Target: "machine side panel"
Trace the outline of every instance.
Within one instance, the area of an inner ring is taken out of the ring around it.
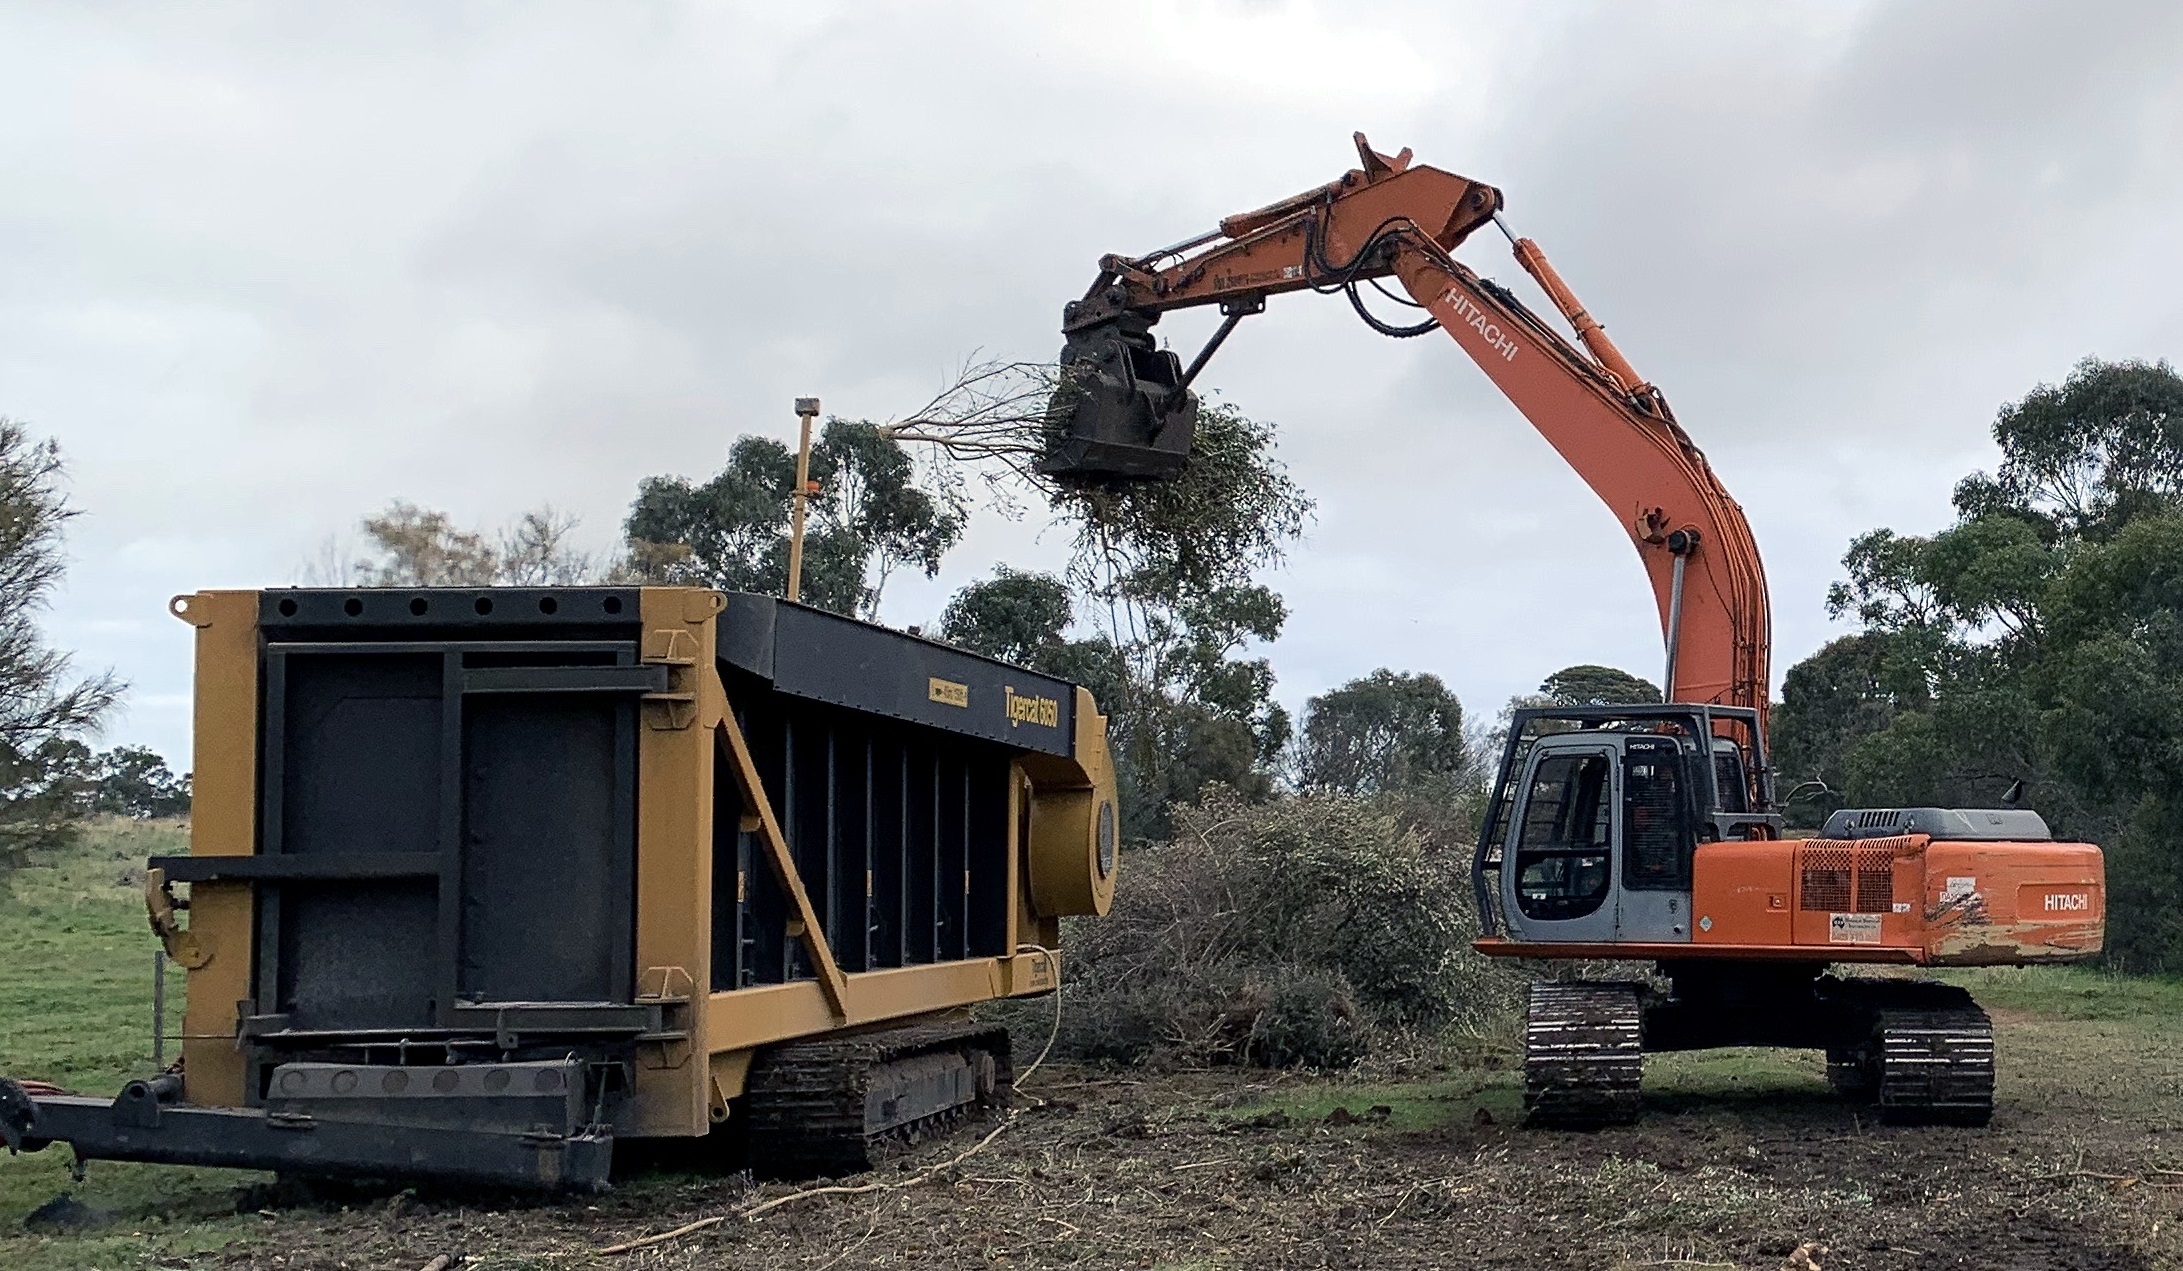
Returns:
[[[256,852],[258,672],[257,592],[221,591],[176,598],[174,612],[196,627],[191,855],[201,857],[242,857]],[[255,922],[253,888],[246,882],[212,882],[192,886],[189,927],[208,959],[191,970],[183,1021],[184,1097],[204,1106],[241,1106],[245,1096],[245,1063],[233,1041],[238,1021],[237,1004],[251,996],[252,931]]]
[[[724,603],[717,592],[678,588],[643,588],[641,661],[667,668],[668,692],[645,697],[635,739],[638,796],[636,809],[635,962],[639,1003],[659,1006],[662,1028],[639,1042],[633,1096],[620,1125],[630,1135],[698,1135],[709,1129],[712,1102],[705,1048],[705,1013],[697,1004],[711,969],[715,775],[715,726],[727,709],[711,654],[716,637],[715,618]]]
[[[358,858],[387,853],[432,852],[439,841],[443,667],[437,654],[294,650],[296,646],[269,644],[266,649],[260,852],[269,857]],[[294,1028],[417,1028],[434,1024],[439,901],[433,879],[414,877],[365,881],[338,877],[259,886],[257,1013],[288,1015]]]
[[[1922,919],[1930,960],[1941,965],[1999,965],[2082,960],[2101,951],[2104,932],[2104,866],[2100,849],[2089,844],[2045,842],[1934,842],[1928,850]]]
[[[632,783],[623,769],[632,704],[588,694],[530,695],[488,695],[468,706],[464,720],[465,848],[462,858],[459,996],[487,1001],[626,1001],[630,992],[632,839],[627,803]]]
[[[1697,944],[1785,945],[1791,943],[1793,845],[1777,841],[1722,841],[1700,845],[1695,855],[1692,905],[1695,927],[1690,939]]]
[[[1075,729],[1075,686],[1061,680],[901,632],[770,597],[730,593],[721,621],[717,650],[721,662],[768,681],[777,692],[960,737],[973,737],[1018,749],[1069,758]]]

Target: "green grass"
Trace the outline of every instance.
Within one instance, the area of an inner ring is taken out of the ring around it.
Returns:
[[[1520,1074],[1514,1072],[1456,1071],[1427,1078],[1398,1081],[1312,1081],[1271,1088],[1258,1097],[1242,1099],[1215,1114],[1216,1119],[1244,1123],[1273,1111],[1284,1114],[1293,1122],[1323,1122],[1339,1108],[1364,1119],[1375,1105],[1390,1109],[1381,1129],[1416,1131],[1471,1121],[1482,1108],[1500,1124],[1510,1124],[1522,1116]]]
[[[0,888],[0,1073],[50,1081],[84,1093],[111,1095],[127,1080],[154,1072],[151,1015],[154,941],[140,896],[143,862],[148,856],[186,853],[187,833],[177,824],[112,821],[90,825],[76,846],[15,872]],[[0,1265],[15,1271],[63,1271],[144,1266],[222,1247],[248,1235],[256,1219],[235,1216],[235,1189],[260,1175],[95,1161],[80,1187],[69,1178],[70,1154],[64,1145],[0,1161]],[[109,1225],[81,1236],[50,1237],[25,1234],[22,1221],[32,1210],[64,1192],[109,1218]],[[180,1031],[183,974],[170,966],[167,1032]]]
[[[2120,1020],[2183,1021],[2183,978],[2126,976],[2092,967],[2062,966],[2058,967],[1998,967],[1946,972],[1941,977],[1969,990],[1983,1007],[2066,1020]]]

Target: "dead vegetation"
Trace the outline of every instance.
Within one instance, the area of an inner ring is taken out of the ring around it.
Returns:
[[[1520,995],[1523,972],[1486,963],[1467,950],[1478,932],[1465,855],[1431,844],[1370,800],[1316,792],[1256,805],[1216,788],[1195,808],[1178,809],[1174,841],[1133,851],[1123,862],[1129,878],[1109,916],[1070,928],[1058,1054],[1071,1059],[1193,1067],[1234,1064],[1344,1068],[1383,1045],[1433,1035],[1449,1027],[1490,1028],[1507,1019]],[[1008,1005],[1004,1014],[1033,1049],[1044,1041],[1048,1020],[1044,1002]]]
[[[973,1154],[974,1137],[929,1145],[893,1169],[852,1184],[918,1184],[812,1196],[764,1209],[795,1186],[755,1186],[742,1177],[648,1176],[592,1203],[509,1207],[402,1198],[338,1210],[273,1209],[250,1244],[166,1264],[310,1271],[371,1267],[415,1269],[444,1254],[452,1271],[528,1268],[616,1269],[1045,1266],[1196,1268],[1431,1267],[1618,1269],[1649,1267],[1880,1269],[2135,1269],[2183,1265],[2183,1190],[2183,1100],[2172,1058],[2183,1028],[2170,1020],[2095,1020],[2004,1014],[2001,1107],[1991,1130],[1891,1129],[1872,1125],[1827,1093],[1817,1055],[1668,1056],[1649,1064],[1647,1117],[1640,1126],[1586,1135],[1518,1129],[1509,1053],[1374,1058],[1340,1078],[1232,1067],[1197,1071],[1047,1070],[1013,1124]],[[614,1256],[604,1250],[704,1221],[709,1225]]]

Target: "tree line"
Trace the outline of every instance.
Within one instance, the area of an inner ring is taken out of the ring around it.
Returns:
[[[1782,788],[1817,780],[1825,792],[1791,804],[1792,821],[1814,825],[1832,806],[1996,805],[2015,787],[2062,833],[2108,849],[2111,962],[2135,969],[2183,969],[2183,502],[2183,381],[2167,363],[2084,361],[2063,380],[2001,407],[1991,428],[2002,462],[1957,483],[1952,525],[1926,536],[1880,527],[1853,540],[1825,605],[1857,628],[1788,669],[1771,739]],[[1058,573],[996,569],[955,592],[925,635],[1088,685],[1110,715],[1130,840],[1156,842],[1175,833],[1175,813],[1215,785],[1256,803],[1295,789],[1385,799],[1450,843],[1470,836],[1493,754],[1494,720],[1475,720],[1437,677],[1382,668],[1310,699],[1295,719],[1273,698],[1274,671],[1261,651],[1286,625],[1286,603],[1266,581],[1308,524],[1313,504],[1272,455],[1273,428],[1222,404],[1205,410],[1185,477],[1169,484],[1103,489],[1053,486],[1019,463],[1007,466],[1012,489],[982,506],[1021,517],[1023,499],[1041,502],[1072,547]],[[784,584],[795,456],[777,439],[745,435],[706,479],[661,475],[639,483],[610,554],[584,550],[573,518],[544,506],[496,533],[465,530],[444,513],[399,501],[363,521],[366,552],[322,554],[306,580],[347,585],[682,583],[778,593]],[[63,570],[68,505],[58,447],[0,419],[0,857],[17,858],[91,812],[162,816],[186,808],[188,784],[148,750],[89,747],[124,687],[110,676],[76,671],[38,625]],[[831,418],[814,446],[804,600],[867,620],[877,616],[888,580],[909,569],[931,577],[961,539],[975,502],[964,467],[895,426]],[[1526,703],[1657,700],[1658,688],[1616,669],[1583,665],[1554,673]]]

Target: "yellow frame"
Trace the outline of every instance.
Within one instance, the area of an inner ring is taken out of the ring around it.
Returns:
[[[838,967],[741,734],[712,656],[723,595],[697,588],[661,587],[641,591],[641,660],[669,668],[668,690],[645,697],[639,739],[636,887],[636,1001],[662,1006],[663,1028],[639,1040],[634,1095],[617,1119],[618,1134],[655,1137],[700,1136],[728,1114],[758,1048],[793,1039],[962,1008],[995,998],[1046,993],[1058,986],[1058,913],[1103,913],[1112,896],[1112,870],[1098,871],[1097,808],[1115,798],[1102,717],[1088,694],[1078,689],[1076,759],[1031,755],[1015,765],[1009,835],[1009,955],[854,973]],[[259,646],[256,591],[208,591],[174,598],[173,613],[197,628],[192,855],[237,856],[256,852]],[[818,979],[709,992],[715,755],[723,756],[752,814],[741,828],[759,833],[767,861],[791,901],[790,935],[802,941]],[[190,962],[183,1042],[185,1099],[201,1106],[241,1106],[245,1101],[243,1059],[236,1038],[240,1006],[249,995],[254,906],[248,883],[202,882],[190,886]]]

